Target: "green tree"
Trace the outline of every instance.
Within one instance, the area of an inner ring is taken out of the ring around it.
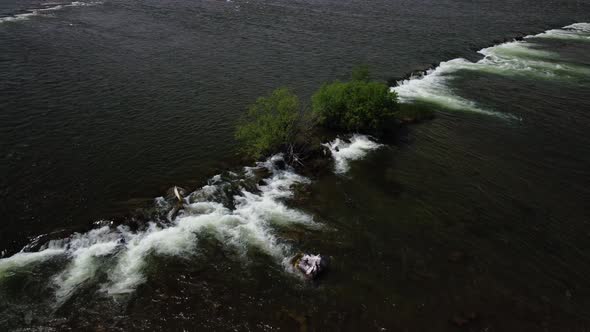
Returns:
[[[397,96],[386,84],[378,82],[371,82],[366,79],[368,74],[366,72],[362,75],[358,74],[353,75],[356,79],[349,82],[336,81],[332,83],[323,85],[312,97],[312,110],[320,125],[338,130],[363,132],[377,134],[386,131],[394,126],[394,115],[398,108]]]
[[[297,123],[300,117],[300,106],[298,97],[292,93],[292,91],[283,87],[275,90],[268,96],[258,98],[255,103],[248,107],[246,116],[242,119],[241,123],[237,126],[235,135],[237,139],[243,143],[243,150],[250,156],[254,158],[259,158],[267,154],[275,152],[290,143],[295,139],[297,128]]]
[[[370,71],[368,65],[359,65],[355,67],[354,67],[352,71],[351,78],[352,81],[363,81],[368,82],[370,79]]]

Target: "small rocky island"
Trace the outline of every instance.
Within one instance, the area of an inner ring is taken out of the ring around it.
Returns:
[[[392,141],[403,125],[430,119],[434,116],[432,110],[414,105],[399,104],[397,95],[383,82],[372,81],[367,66],[361,66],[354,69],[349,81],[336,81],[322,85],[311,98],[311,112],[302,106],[298,97],[288,88],[277,88],[270,95],[258,98],[249,108],[236,129],[236,138],[241,144],[242,159],[260,161],[280,152],[283,157],[277,167],[286,167],[285,163],[302,175],[314,177],[331,169],[333,154],[338,153],[339,145],[327,146],[325,142],[347,140],[352,134],[362,134],[369,135],[377,140]],[[299,253],[292,258],[291,263],[295,269],[309,279],[314,279],[327,269],[328,259],[320,254]]]

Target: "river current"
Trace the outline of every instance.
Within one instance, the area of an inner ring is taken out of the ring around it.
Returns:
[[[586,331],[590,326],[590,72],[590,1],[371,1],[121,1],[42,2],[0,0],[0,330],[389,330]],[[375,79],[388,81],[402,102],[434,109],[436,119],[405,128],[397,142],[387,143],[357,134],[326,142],[334,164],[329,173],[311,179],[280,165],[281,154],[252,165],[236,165],[233,127],[249,102],[279,86],[291,86],[305,101],[322,82],[346,78],[354,65],[368,63]],[[304,280],[288,263],[299,252],[321,253],[331,258],[330,270],[317,283]],[[174,202],[167,190],[175,185],[188,189],[184,210],[171,215]]]

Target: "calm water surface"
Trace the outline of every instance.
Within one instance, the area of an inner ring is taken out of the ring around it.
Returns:
[[[4,330],[276,330],[584,331],[590,327],[590,28],[590,15],[590,1],[282,1],[155,1],[49,2],[0,0],[0,252],[0,327]],[[247,104],[278,86],[290,86],[305,100],[322,82],[347,77],[352,66],[369,63],[376,79],[394,81],[414,71],[442,63],[424,77],[415,77],[394,87],[404,102],[422,104],[437,110],[436,120],[408,128],[397,143],[372,149],[370,138],[358,137],[342,148],[363,157],[353,161],[334,155],[347,168],[312,180],[267,164],[246,171],[235,164],[234,125]],[[319,252],[332,257],[332,269],[317,283],[304,282],[288,268],[288,259],[298,251]],[[193,190],[190,207],[172,222],[164,220],[169,204],[162,197],[173,184]],[[537,35],[520,42],[485,48],[528,35]],[[303,183],[294,201],[292,184]],[[139,209],[145,217],[124,217]]]

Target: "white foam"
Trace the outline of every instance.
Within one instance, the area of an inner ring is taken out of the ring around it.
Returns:
[[[140,231],[132,231],[126,226],[112,227],[112,223],[104,222],[96,223],[104,226],[85,233],[76,233],[65,239],[53,240],[42,246],[39,252],[20,253],[8,258],[0,259],[0,278],[7,271],[16,270],[31,264],[45,261],[57,255],[62,255],[67,261],[65,268],[52,278],[56,291],[56,305],[60,305],[80,288],[96,280],[97,273],[105,274],[109,280],[99,287],[108,294],[129,293],[146,280],[146,270],[150,256],[166,256],[187,257],[199,251],[199,234],[208,233],[229,249],[244,257],[254,248],[273,257],[278,264],[283,264],[293,253],[293,249],[284,241],[275,235],[276,229],[294,224],[304,225],[309,228],[320,228],[310,215],[286,206],[283,201],[293,195],[292,186],[298,183],[309,183],[308,179],[297,174],[289,167],[278,169],[275,165],[283,156],[277,155],[252,167],[244,169],[245,174],[264,167],[271,174],[256,186],[256,191],[241,190],[233,199],[233,208],[229,208],[215,200],[228,185],[240,183],[235,172],[227,182],[220,175],[212,178],[207,185],[189,195],[193,199],[171,223],[150,222]],[[155,198],[156,209],[172,208],[164,198]]]
[[[259,194],[242,190],[241,194],[235,197],[235,209],[231,210],[216,202],[198,202],[190,204],[183,215],[174,220],[173,225],[165,228],[152,224],[148,230],[141,234],[131,235],[126,249],[122,254],[114,269],[109,274],[109,283],[103,286],[104,290],[111,294],[127,293],[133,291],[137,286],[145,281],[145,268],[150,254],[182,257],[195,253],[198,248],[198,233],[207,232],[238,253],[244,256],[253,246],[275,258],[280,263],[291,255],[291,248],[274,235],[273,226],[297,223],[313,227],[319,227],[308,214],[286,207],[281,200],[293,196],[291,186],[295,184],[310,181],[289,170],[273,170],[273,175],[258,186]],[[209,192],[210,185],[202,188]],[[272,165],[272,161],[267,161],[266,166]]]
[[[590,75],[590,69],[585,67],[560,61],[558,55],[550,52],[537,50],[532,47],[533,44],[526,42],[513,42],[485,49],[478,52],[485,56],[484,58],[466,69],[475,70],[509,76],[527,76],[539,79],[568,79],[582,75]]]
[[[64,253],[63,249],[52,248],[37,252],[20,252],[12,256],[6,258],[0,259],[0,278],[11,272],[32,264],[43,262],[56,256]]]
[[[29,12],[21,14],[14,15],[12,16],[0,17],[0,23],[9,22],[14,22],[28,19],[32,16],[34,16],[38,14],[37,12],[33,11],[31,12]]]
[[[492,56],[501,57],[507,61],[513,59],[521,58],[526,59],[536,58],[549,59],[558,59],[559,57],[556,53],[537,49],[534,44],[529,43],[526,41],[512,41],[486,48],[485,48],[477,52],[487,57]]]
[[[334,172],[338,174],[346,173],[349,170],[351,161],[362,159],[365,156],[371,151],[380,148],[382,145],[373,141],[366,135],[355,134],[351,137],[349,142],[338,138],[331,142],[322,144],[329,149],[334,160]]]
[[[460,71],[477,71],[509,76],[526,76],[547,79],[567,79],[584,75],[590,75],[590,69],[580,66],[559,61],[559,55],[555,53],[537,49],[528,39],[541,36],[555,30],[551,30],[542,34],[525,37],[526,41],[514,41],[483,49],[478,52],[485,57],[477,62],[473,62],[460,58],[444,62],[434,69],[429,70],[425,75],[412,78],[398,82],[391,90],[396,92],[401,102],[424,102],[436,104],[448,109],[467,110],[512,119],[519,119],[509,114],[505,114],[492,111],[472,101],[459,96],[452,90],[449,83],[456,77],[456,73]],[[567,33],[575,33],[574,31],[587,31],[590,25],[586,23],[578,23],[564,28],[570,29]]]
[[[70,259],[69,263],[63,271],[53,278],[54,283],[56,286],[56,297],[59,304],[68,298],[75,292],[77,288],[93,278],[100,267],[98,258],[112,254],[120,244],[120,235],[113,231],[107,226],[92,230],[84,234],[76,233],[66,240],[51,241],[48,246],[53,247],[61,246],[66,250]]]
[[[66,270],[54,277],[54,282],[57,286],[56,297],[59,303],[70,297],[79,287],[94,277],[100,267],[97,258],[112,254],[117,246],[117,242],[106,242],[95,244],[87,248],[83,248],[76,251],[73,255],[72,260]]]
[[[18,14],[12,16],[0,17],[0,24],[6,22],[15,22],[20,21],[27,20],[35,16],[46,16],[47,13],[60,10],[69,7],[74,7],[93,6],[102,4],[102,1],[83,2],[75,1],[73,2],[60,4],[56,4],[53,6],[33,9],[29,9],[26,13]],[[53,3],[47,3],[50,4],[55,4]]]
[[[575,40],[590,41],[590,23],[576,23],[571,25],[566,26],[561,29],[553,29],[537,35],[531,36],[526,37],[528,38],[541,38],[554,39]]]
[[[590,23],[581,22],[579,23],[575,23],[564,27],[564,29],[571,29],[590,33]]]
[[[462,110],[471,110],[488,114],[493,113],[480,107],[474,102],[463,98],[455,94],[449,86],[448,81],[455,72],[466,68],[473,64],[467,60],[459,58],[445,62],[441,62],[439,66],[434,69],[429,70],[425,75],[398,82],[397,86],[390,89],[398,95],[400,102],[406,103],[416,101],[422,101],[437,104],[449,109]]]
[[[121,254],[113,270],[109,272],[109,278],[110,282],[101,288],[111,294],[127,293],[133,291],[135,287],[145,281],[144,269],[148,255],[152,253],[156,254],[177,255],[183,252],[192,250],[196,245],[196,239],[193,230],[186,230],[182,227],[175,226],[167,228],[162,228],[152,223],[147,231],[136,234],[130,234],[125,250]]]

